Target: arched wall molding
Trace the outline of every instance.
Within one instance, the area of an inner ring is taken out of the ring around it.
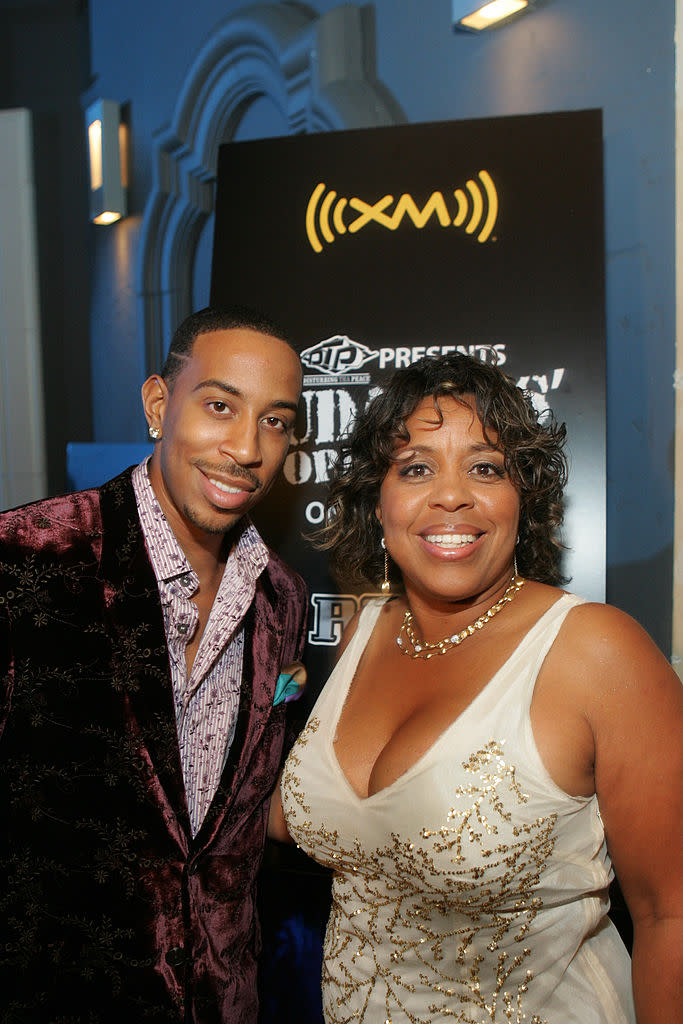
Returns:
[[[198,54],[190,68],[169,125],[155,135],[153,188],[146,206],[141,233],[138,269],[139,320],[142,334],[142,361],[147,374],[161,368],[166,342],[179,322],[191,311],[193,261],[200,234],[213,209],[218,147],[232,138],[247,107],[257,97],[266,96],[279,108],[292,134],[384,125],[405,121],[398,105],[368,66],[371,47],[366,12],[348,2],[319,17],[294,3],[266,3],[249,6],[218,25]]]

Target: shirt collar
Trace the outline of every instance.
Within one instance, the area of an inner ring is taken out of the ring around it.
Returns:
[[[151,456],[147,456],[133,471],[132,480],[142,530],[146,546],[158,583],[189,574],[195,587],[198,583],[197,577],[163,512],[149,480],[148,465]],[[245,517],[238,524],[235,530],[235,538],[226,565],[234,564],[238,572],[247,580],[255,581],[269,562],[269,551],[253,524]]]

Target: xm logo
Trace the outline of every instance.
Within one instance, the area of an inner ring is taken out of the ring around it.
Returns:
[[[369,361],[378,358],[378,352],[374,351],[344,335],[337,335],[323,341],[301,352],[300,357],[303,364],[308,368],[319,373],[334,376],[349,372],[356,371]]]
[[[386,195],[371,204],[357,197],[337,197],[337,192],[331,189],[325,196],[327,185],[320,182],[311,193],[306,212],[306,230],[309,243],[317,254],[324,249],[318,233],[318,227],[324,241],[331,244],[335,239],[335,234],[356,233],[371,222],[394,232],[406,216],[416,228],[421,229],[435,216],[442,228],[456,226],[472,236],[478,230],[477,241],[483,243],[490,237],[498,217],[498,195],[492,178],[486,170],[481,170],[478,175],[479,182],[473,179],[467,181],[464,187],[453,190],[450,210],[442,191],[433,191],[421,210],[409,192],[402,194],[391,211],[394,195]],[[353,211],[358,215],[349,221],[349,211]]]

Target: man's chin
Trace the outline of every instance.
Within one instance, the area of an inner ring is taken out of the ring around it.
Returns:
[[[203,515],[192,509],[186,508],[183,511],[186,519],[194,528],[199,530],[208,535],[217,536],[223,535],[231,531],[245,513],[226,512],[224,515],[217,513],[212,516]]]

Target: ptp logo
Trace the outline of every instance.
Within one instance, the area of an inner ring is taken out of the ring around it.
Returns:
[[[353,371],[357,371],[366,363],[378,357],[378,353],[357,342],[345,335],[337,335],[323,341],[312,347],[300,352],[301,362],[308,368],[327,375],[334,376]]]
[[[330,244],[335,241],[335,234],[356,233],[371,222],[395,232],[405,217],[409,218],[417,229],[422,229],[434,215],[442,227],[461,227],[469,235],[475,234],[479,243],[487,242],[493,230],[498,216],[498,193],[490,175],[485,169],[478,172],[478,181],[470,178],[463,187],[453,190],[453,208],[450,212],[442,191],[434,191],[421,209],[409,193],[402,194],[390,212],[395,196],[387,194],[372,205],[357,197],[338,197],[333,188],[326,192],[326,183],[319,183],[311,193],[306,212],[306,230],[309,243],[316,253],[322,252],[323,246],[318,233],[318,227],[324,241]],[[356,211],[357,216],[347,224],[348,210]]]

